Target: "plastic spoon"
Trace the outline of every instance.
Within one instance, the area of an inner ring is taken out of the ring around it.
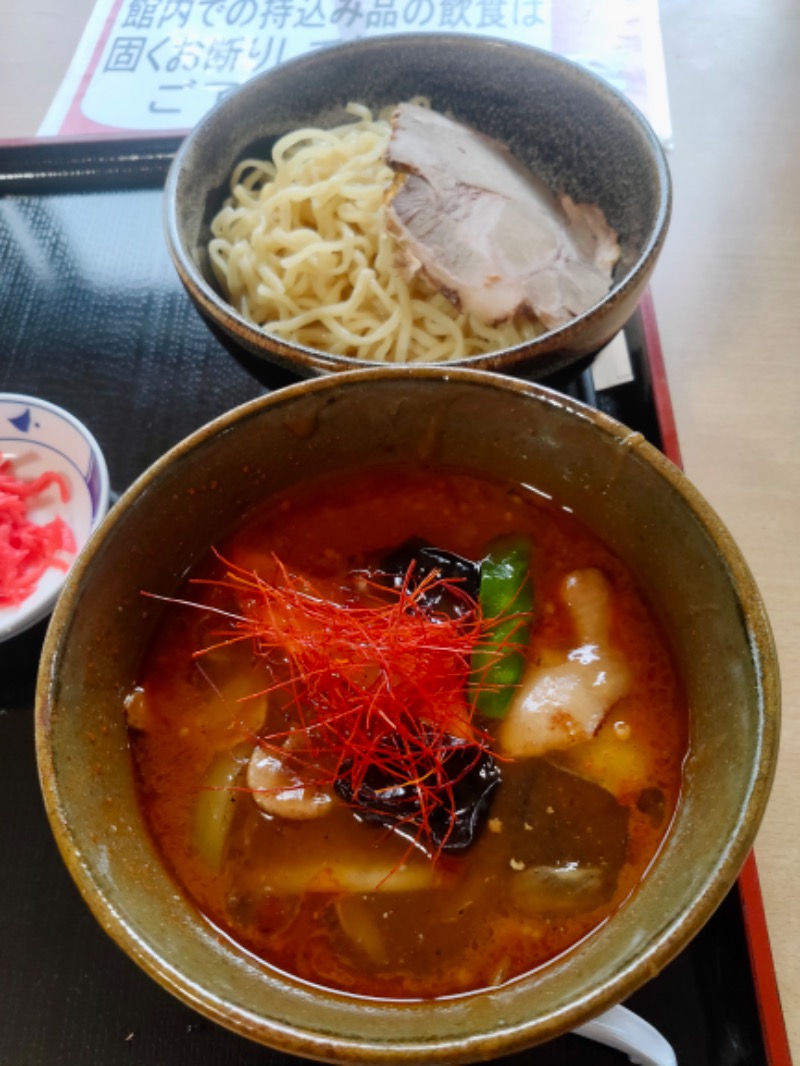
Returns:
[[[615,1006],[603,1014],[573,1030],[576,1034],[627,1053],[631,1062],[640,1066],[677,1066],[677,1060],[672,1047],[666,1039],[651,1025],[632,1011],[622,1006]]]

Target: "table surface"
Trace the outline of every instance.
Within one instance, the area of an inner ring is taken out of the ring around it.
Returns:
[[[796,352],[800,326],[800,207],[796,177],[800,164],[800,6],[789,0],[718,0],[661,0],[661,17],[675,143],[670,153],[675,199],[671,232],[651,283],[685,468],[736,537],[761,588],[774,628],[782,669],[784,713],[781,754],[772,799],[755,846],[777,974],[793,1056],[800,1063],[800,852],[800,719],[792,713],[800,698],[800,569],[793,554],[793,539],[800,530],[800,367]],[[0,140],[33,136],[69,64],[92,6],[91,0],[2,0],[0,7]]]

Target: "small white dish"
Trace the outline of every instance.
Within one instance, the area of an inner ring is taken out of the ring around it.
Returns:
[[[109,499],[109,479],[105,459],[93,435],[72,415],[47,401],[25,395],[0,393],[0,454],[3,459],[11,459],[13,476],[29,481],[49,471],[62,475],[69,486],[69,499],[63,503],[54,484],[30,502],[28,518],[37,524],[45,524],[58,516],[68,525],[75,539],[77,556],[107,511]],[[66,571],[52,567],[44,573],[33,592],[19,605],[0,608],[0,641],[5,641],[28,629],[51,612],[66,577]]]

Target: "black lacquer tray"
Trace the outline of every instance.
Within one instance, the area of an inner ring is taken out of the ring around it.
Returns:
[[[182,290],[167,254],[161,223],[161,184],[178,141],[155,138],[135,141],[54,142],[0,146],[0,390],[31,394],[65,407],[91,428],[107,458],[113,491],[120,492],[169,447],[214,416],[287,382],[286,376],[235,359],[208,331]],[[226,1066],[292,1066],[300,1061],[247,1041],[203,1018],[161,989],[116,947],[91,916],[60,859],[41,802],[34,752],[33,711],[35,680],[45,625],[0,645],[0,1062],[5,1066]],[[735,889],[684,953],[630,999],[627,1005],[654,1024],[674,1046],[680,1066],[789,1066],[789,1058],[754,864],[751,857]],[[548,383],[623,420],[680,461],[652,307],[647,297],[625,331],[635,379],[629,383],[596,393],[590,368]],[[500,1061],[511,1066],[622,1066],[625,1055],[572,1035]]]

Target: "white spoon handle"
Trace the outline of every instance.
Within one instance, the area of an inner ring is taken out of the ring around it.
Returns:
[[[596,1018],[576,1028],[574,1032],[579,1035],[627,1053],[630,1061],[638,1066],[677,1066],[677,1060],[671,1045],[654,1027],[636,1014],[623,1006],[616,1006]]]

